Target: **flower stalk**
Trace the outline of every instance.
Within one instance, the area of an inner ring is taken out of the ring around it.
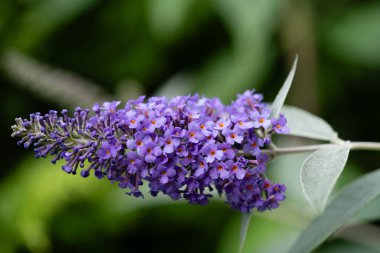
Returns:
[[[285,147],[273,147],[269,149],[262,149],[261,152],[270,156],[275,156],[300,153],[315,151],[321,148],[336,147],[343,144],[336,144],[330,143],[328,144],[309,145],[305,146]],[[348,145],[350,150],[361,150],[376,151],[380,151],[380,143],[374,142],[347,142],[347,146]],[[248,156],[250,155],[248,154],[244,154]]]

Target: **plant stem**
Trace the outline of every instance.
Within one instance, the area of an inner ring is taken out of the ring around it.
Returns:
[[[240,238],[239,253],[242,253],[244,246],[248,229],[251,218],[252,215],[249,213],[246,213],[242,214],[241,226],[240,233]]]
[[[271,149],[263,149],[262,152],[263,153],[274,156],[298,153],[308,152],[317,150],[321,148],[332,147],[336,147],[341,145],[343,144],[320,144],[318,145],[299,146],[293,147],[278,147]],[[370,142],[344,142],[349,146],[350,150],[367,150],[380,151],[380,143]]]

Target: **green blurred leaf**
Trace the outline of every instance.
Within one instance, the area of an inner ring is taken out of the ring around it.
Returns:
[[[273,59],[273,52],[269,47],[274,28],[277,23],[277,19],[275,18],[278,14],[280,2],[276,0],[259,1],[249,0],[214,0],[213,2],[217,11],[225,25],[232,40],[231,46],[221,50],[210,59],[201,69],[197,75],[198,79],[198,92],[212,97],[216,96],[220,98],[224,101],[228,101],[236,96],[236,93],[242,92],[246,89],[258,88],[261,85],[267,70]]]
[[[50,241],[47,232],[47,221],[68,202],[80,198],[92,196],[111,189],[105,185],[102,187],[97,187],[106,181],[97,181],[92,178],[84,179],[79,176],[68,175],[59,171],[60,167],[52,168],[54,166],[47,160],[39,160],[26,158],[15,171],[17,172],[1,183],[0,194],[0,222],[2,225],[0,229],[6,231],[7,239],[15,244],[25,245],[31,252],[46,252],[50,246]]]
[[[343,241],[339,242],[335,242],[330,245],[325,246],[322,248],[320,252],[327,253],[335,253],[339,252],[350,253],[376,253],[380,252],[376,249],[371,248],[367,246],[358,244],[356,243],[346,241]]]
[[[64,24],[69,22],[77,16],[97,2],[99,0],[42,0],[33,5],[21,18],[17,27],[7,42],[9,47],[16,47],[23,50],[29,50],[43,41],[56,30],[64,25]]]
[[[99,180],[95,177],[83,178],[78,175],[74,176],[64,173],[60,168],[61,163],[53,166],[48,159],[36,159],[29,157],[22,161],[13,174],[0,183],[0,252],[13,252],[20,246],[24,247],[31,252],[50,252],[50,245],[49,224],[51,219],[67,208],[69,204],[81,202],[85,202],[92,205],[91,214],[86,215],[93,217],[96,223],[100,223],[103,230],[119,229],[121,223],[131,218],[128,214],[139,209],[173,203],[169,197],[161,195],[154,197],[150,196],[146,185],[140,189],[147,196],[143,199],[126,196],[120,188],[106,180]],[[73,224],[67,224],[68,228]],[[69,214],[74,216],[77,214]]]
[[[278,117],[281,109],[284,104],[286,98],[292,83],[295,73],[297,65],[298,60],[298,56],[296,56],[291,69],[283,85],[277,95],[271,106],[271,117]]]
[[[290,128],[290,135],[305,137],[320,140],[333,141],[337,139],[337,134],[327,122],[320,118],[308,112],[296,107],[284,105],[281,110],[285,115],[287,119],[287,124]]]
[[[180,30],[183,26],[191,8],[197,0],[178,1],[166,0],[150,0],[148,3],[151,25],[155,34],[161,38],[168,39],[173,37],[180,32]]]
[[[7,27],[9,20],[12,15],[13,9],[11,5],[10,1],[0,1],[0,37],[3,37],[1,36],[3,32],[4,31],[5,31]]]
[[[284,252],[287,248],[291,246],[292,242],[295,241],[299,233],[299,229],[287,224],[283,223],[284,218],[283,214],[276,214],[277,210],[270,214],[278,218],[277,220],[265,218],[267,213],[259,216],[255,214],[253,215],[253,219],[249,227],[247,234],[246,241],[242,253],[253,253]],[[235,252],[239,245],[239,233],[235,233],[238,231],[241,224],[239,219],[235,219],[226,227],[222,235],[217,253],[228,253]]]
[[[340,227],[346,223],[356,214],[375,198],[380,195],[380,169],[379,169],[361,177],[350,184],[340,191],[330,203],[322,214],[314,219],[293,245],[289,252],[294,253],[299,253],[310,252],[318,246]]]
[[[331,192],[343,170],[348,158],[349,153],[349,149],[348,145],[342,145],[342,146],[322,148],[309,155],[304,162],[301,171],[301,183],[304,194],[309,202],[318,213],[322,212],[326,204]]]
[[[326,44],[327,48],[332,54],[352,63],[361,65],[362,64],[369,66],[380,66],[380,48],[379,44],[380,38],[380,31],[379,27],[380,19],[380,5],[378,1],[374,1],[370,3],[363,4],[359,7],[355,5],[353,8],[346,10],[344,15],[339,19],[335,21],[333,25],[328,27],[326,34]]]

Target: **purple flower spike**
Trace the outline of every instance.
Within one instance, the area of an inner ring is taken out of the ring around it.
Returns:
[[[66,173],[75,174],[80,167],[82,177],[93,175],[99,179],[104,178],[116,183],[121,188],[126,189],[128,196],[143,197],[140,188],[143,184],[148,184],[151,196],[156,196],[160,193],[167,195],[174,200],[183,198],[194,204],[207,204],[211,195],[207,190],[216,189],[217,193],[226,196],[227,204],[241,212],[263,211],[277,208],[280,202],[284,200],[286,187],[280,184],[273,183],[265,177],[266,168],[269,158],[262,150],[264,146],[270,148],[272,134],[285,134],[289,132],[285,116],[281,113],[279,118],[270,118],[270,109],[262,102],[263,96],[252,91],[246,91],[229,105],[223,105],[218,98],[208,98],[197,95],[180,96],[170,99],[163,97],[152,97],[147,100],[142,96],[135,100],[129,100],[122,109],[117,109],[120,101],[106,102],[101,105],[95,104],[91,111],[77,107],[71,118],[67,109],[62,111],[60,116],[54,109],[43,115],[39,113],[30,114],[28,119],[16,118],[16,125],[12,126],[13,132],[12,136],[20,138],[17,145],[22,145],[26,148],[33,147],[37,158],[53,155],[52,164],[61,159],[65,162],[62,168]]]

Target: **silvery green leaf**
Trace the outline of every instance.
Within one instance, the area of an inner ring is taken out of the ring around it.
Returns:
[[[284,113],[287,120],[287,125],[290,129],[290,135],[298,136],[328,141],[332,141],[337,139],[337,134],[327,122],[320,118],[308,112],[296,107],[292,106],[284,105],[281,110],[282,113]]]
[[[329,204],[321,215],[317,216],[300,236],[292,247],[288,252],[295,253],[299,253],[310,252],[319,245],[338,229],[352,218],[356,214],[378,196],[380,195],[380,168],[359,178],[342,189]]]
[[[278,117],[278,116],[286,98],[295,74],[297,64],[298,60],[298,55],[297,55],[294,61],[291,69],[284,83],[276,97],[272,104],[271,109],[272,109],[271,116],[274,117]]]
[[[242,219],[240,231],[240,239],[239,248],[239,252],[243,252],[241,251],[243,250],[246,237],[248,229],[248,228],[251,218],[252,215],[249,213],[243,213],[242,215]]]
[[[356,215],[355,219],[360,222],[372,222],[380,219],[380,196],[374,200],[367,206]]]
[[[301,171],[301,181],[302,189],[307,199],[315,210],[319,213],[323,211],[329,196],[346,163],[349,153],[349,148],[346,144],[338,146],[321,148],[309,155],[303,163]]]

